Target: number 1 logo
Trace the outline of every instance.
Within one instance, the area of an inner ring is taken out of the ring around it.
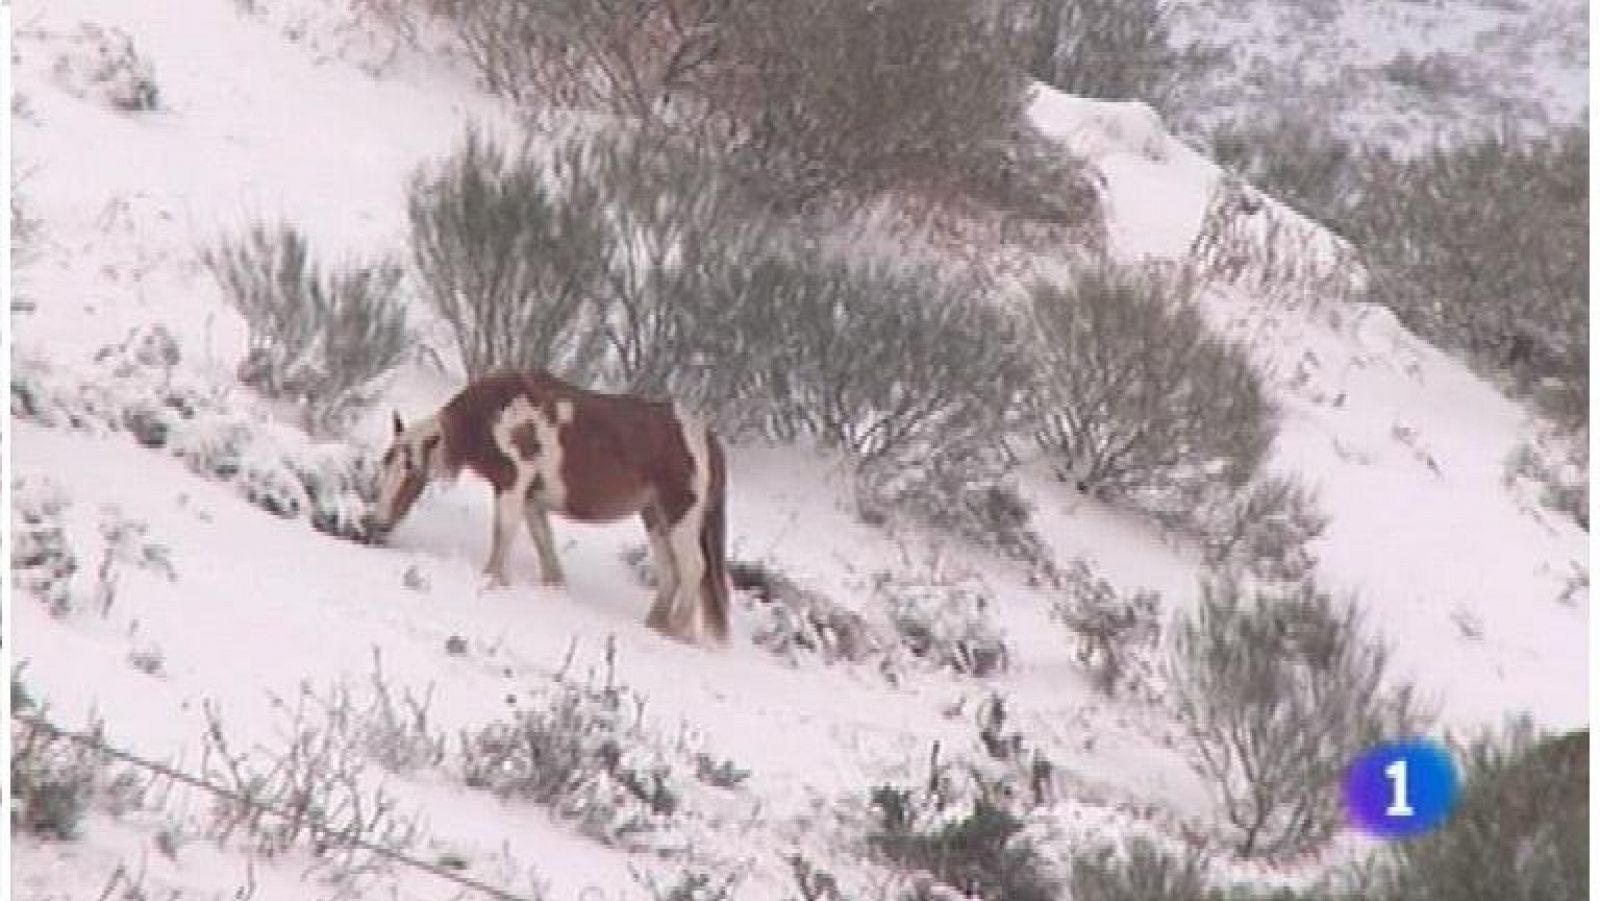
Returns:
[[[1417,835],[1437,827],[1453,809],[1459,795],[1459,782],[1455,766],[1448,753],[1436,743],[1419,739],[1384,743],[1371,747],[1350,763],[1345,772],[1343,786],[1346,811],[1353,825],[1379,837],[1402,838]]]
[[[1406,780],[1407,768],[1407,759],[1401,758],[1395,760],[1386,767],[1384,773],[1393,781],[1393,799],[1386,810],[1385,815],[1391,817],[1407,817],[1414,816],[1416,811],[1407,801],[1407,784]]]

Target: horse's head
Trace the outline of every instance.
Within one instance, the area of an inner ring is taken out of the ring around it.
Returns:
[[[391,444],[381,459],[377,482],[377,501],[374,509],[365,520],[368,533],[379,540],[405,517],[430,479],[441,468],[442,434],[436,418],[431,418],[406,427],[396,412],[393,418],[393,434]]]

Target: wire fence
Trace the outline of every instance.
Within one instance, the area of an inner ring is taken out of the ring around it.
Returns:
[[[288,820],[304,819],[304,814],[215,784],[169,765],[149,759],[106,742],[101,736],[65,729],[34,713],[12,710],[12,719],[51,737],[69,741],[111,758],[240,805],[248,806],[268,815]],[[449,868],[429,862],[390,847],[330,829],[324,834],[328,845],[341,844],[351,849],[372,853],[402,866],[423,872],[498,901],[542,901],[534,896],[517,894],[481,881]]]

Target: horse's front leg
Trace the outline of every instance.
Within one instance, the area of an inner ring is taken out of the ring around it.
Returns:
[[[543,583],[547,585],[558,586],[566,582],[556,550],[548,515],[543,505],[530,497],[525,504],[526,526],[535,546],[539,558]]]
[[[510,584],[506,566],[510,545],[514,537],[522,501],[517,491],[496,491],[490,554],[484,570],[485,579],[491,586],[504,587]]]

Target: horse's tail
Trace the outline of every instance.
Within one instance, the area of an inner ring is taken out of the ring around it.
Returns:
[[[726,643],[729,630],[729,587],[726,565],[726,470],[725,457],[719,441],[708,429],[707,438],[709,465],[708,495],[700,535],[700,547],[705,562],[702,591],[704,622],[712,637],[719,643]]]

